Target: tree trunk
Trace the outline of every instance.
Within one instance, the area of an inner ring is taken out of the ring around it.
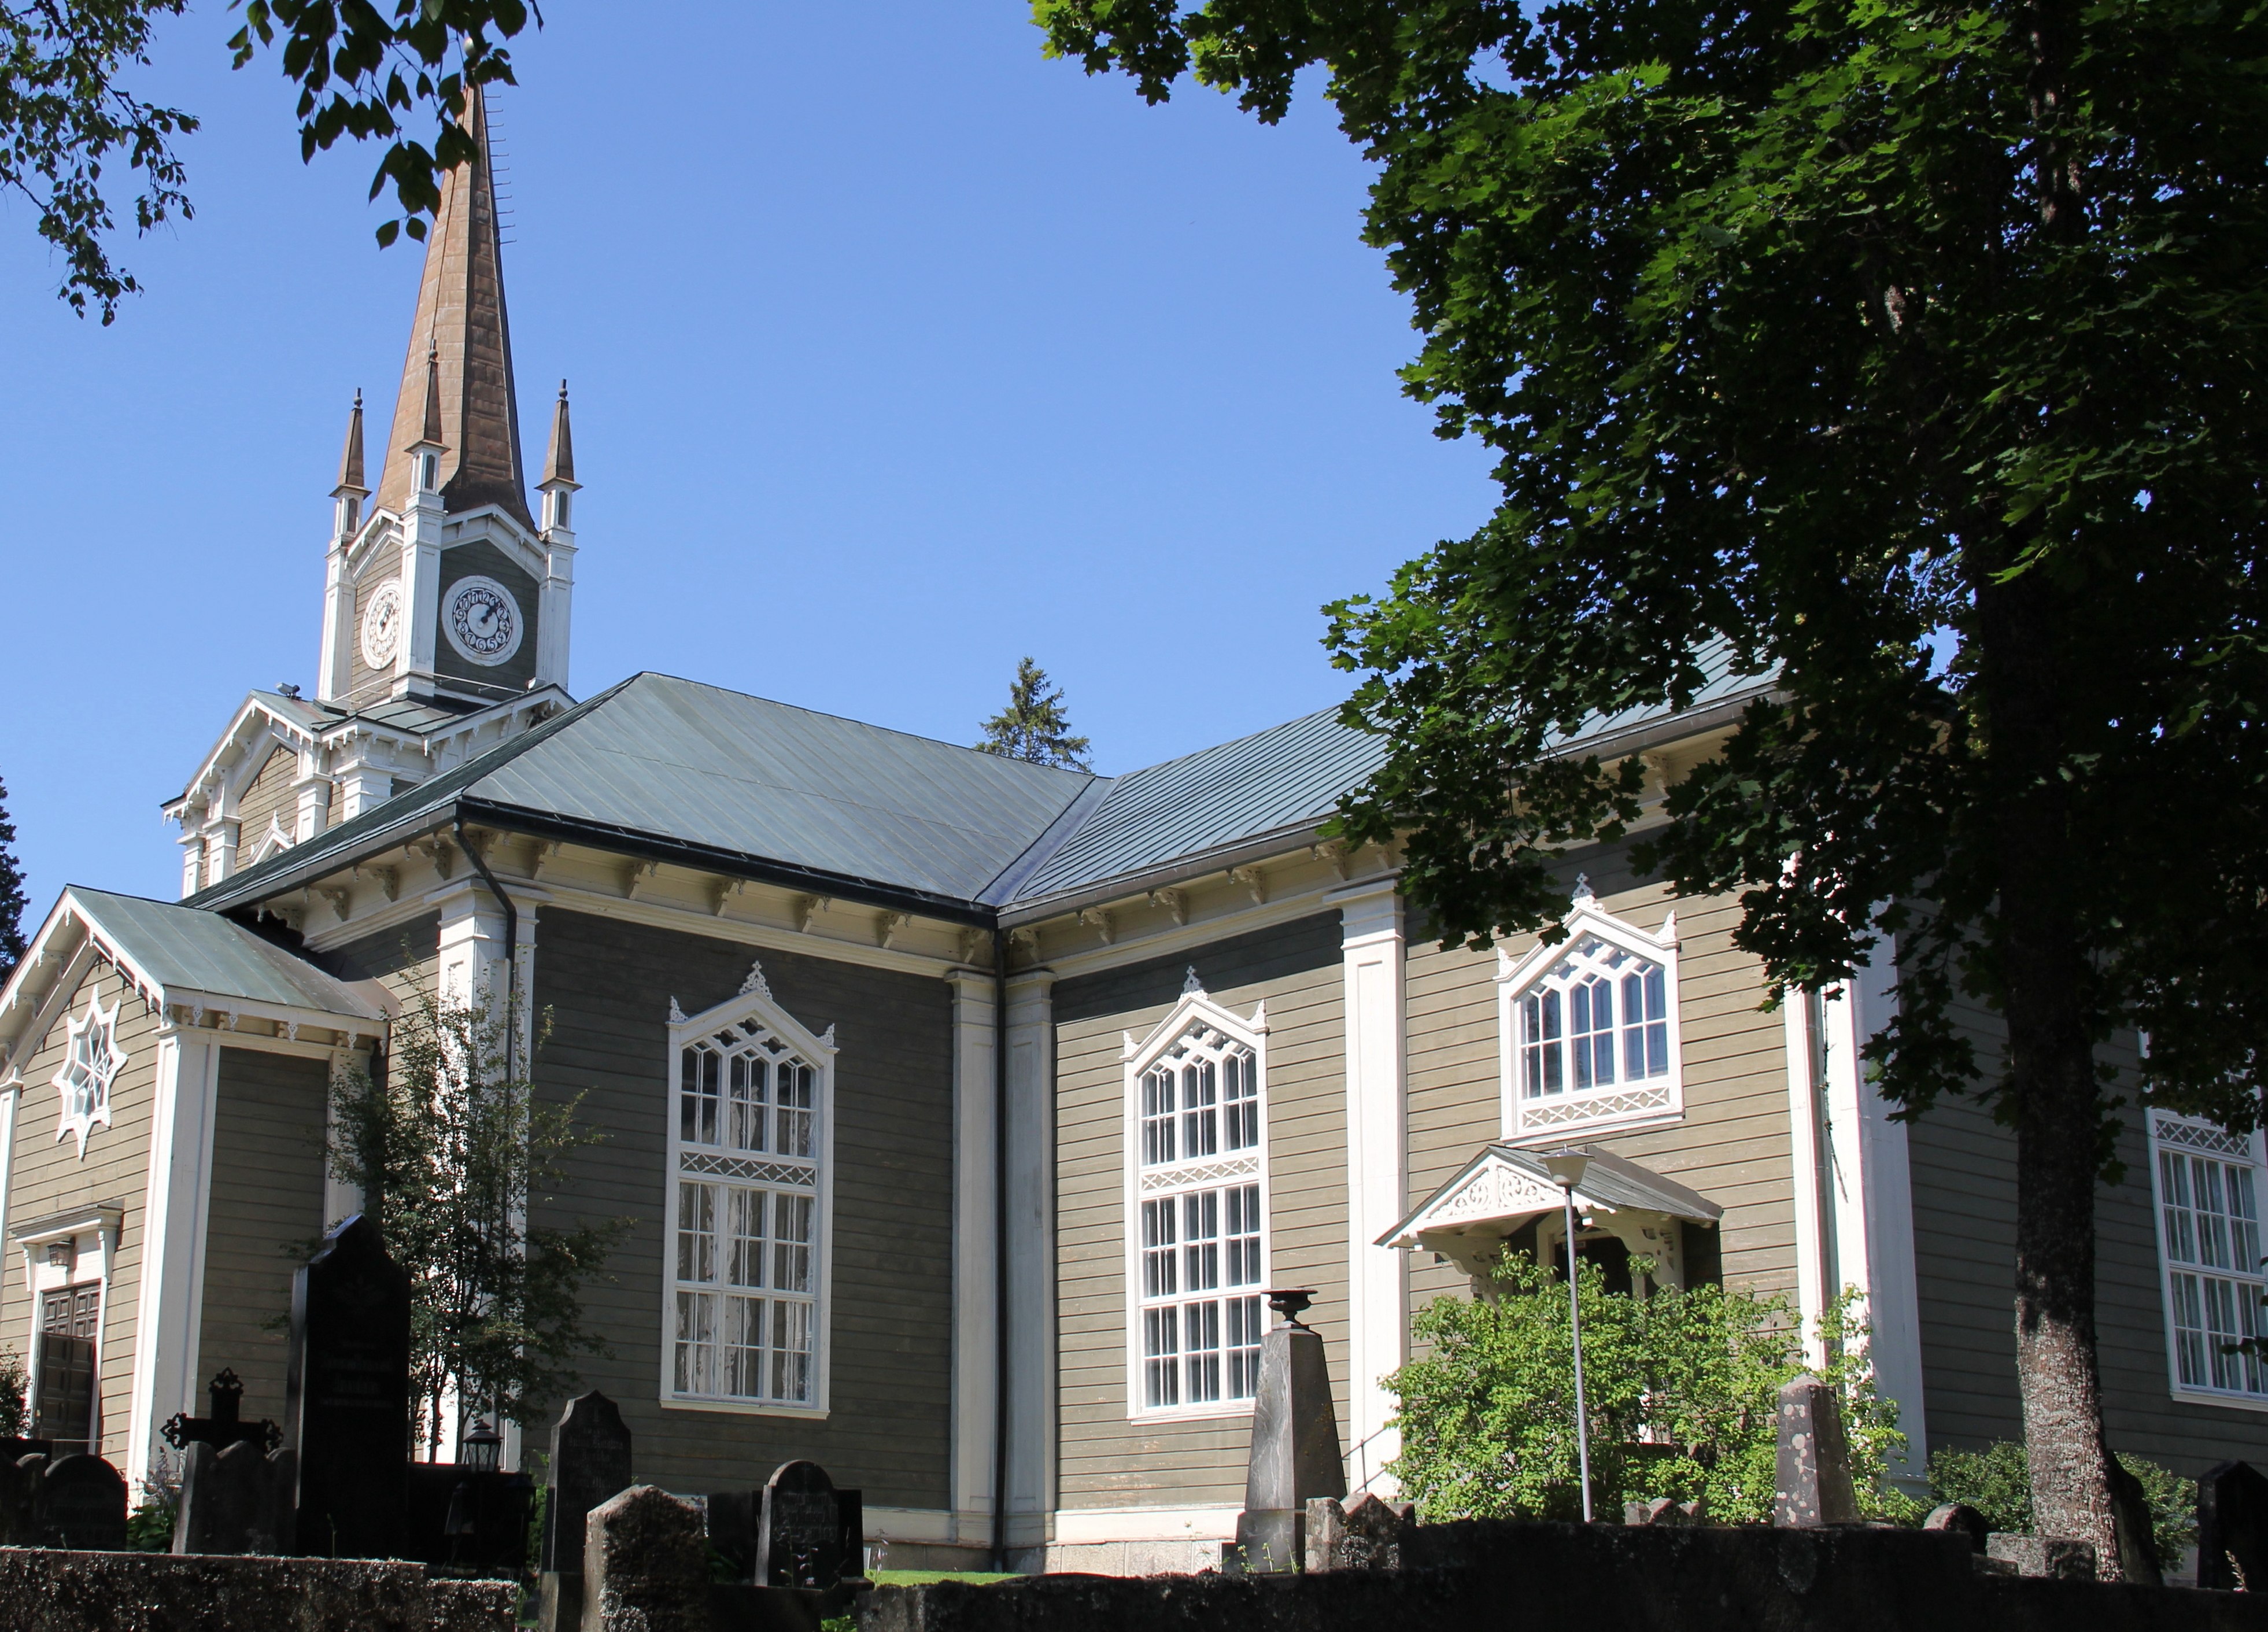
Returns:
[[[2096,1353],[2094,1193],[2100,1114],[2088,1009],[2089,965],[2068,903],[2068,881],[2083,860],[2073,853],[2064,770],[2059,598],[2040,570],[1999,583],[1977,573],[1980,672],[1996,799],[2001,1001],[2007,1035],[2007,1109],[2015,1129],[2017,1169],[2015,1323],[2018,1369],[2036,1533],[2089,1540],[2106,1579],[2118,1575]]]

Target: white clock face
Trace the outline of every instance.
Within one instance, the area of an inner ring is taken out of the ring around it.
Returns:
[[[399,651],[403,609],[402,589],[398,578],[385,581],[372,591],[364,608],[360,631],[360,647],[365,664],[373,670],[391,668]]]
[[[474,575],[457,581],[445,592],[441,622],[450,643],[467,659],[482,666],[506,663],[519,650],[525,627],[519,606],[507,587],[490,577]]]

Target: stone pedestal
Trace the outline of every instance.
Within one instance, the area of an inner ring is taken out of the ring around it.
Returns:
[[[1297,1318],[1313,1299],[1304,1290],[1267,1293],[1279,1323],[1263,1335],[1248,1462],[1246,1499],[1227,1564],[1242,1574],[1298,1573],[1305,1558],[1305,1508],[1312,1498],[1344,1496],[1344,1475],[1322,1338]]]
[[[1831,1386],[1806,1374],[1781,1386],[1778,1400],[1778,1446],[1773,1524],[1777,1526],[1803,1528],[1857,1523],[1859,1518],[1846,1443],[1840,1418],[1839,1400]]]

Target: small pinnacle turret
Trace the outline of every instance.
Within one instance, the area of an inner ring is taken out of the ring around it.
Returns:
[[[351,409],[342,456],[338,484],[334,490],[334,497],[351,492],[357,496],[366,496],[369,491],[364,480],[364,425],[362,393],[357,387]]]
[[[579,485],[575,482],[567,380],[562,379],[556,408],[545,470],[541,486],[547,489],[562,484],[571,489]]]

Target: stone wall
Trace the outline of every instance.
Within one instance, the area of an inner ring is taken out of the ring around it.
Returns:
[[[403,1562],[219,1555],[183,1555],[0,1547],[0,1625],[11,1632],[512,1632],[519,1591],[512,1583],[442,1581],[429,1578],[424,1565]]]
[[[1376,1628],[1459,1628],[1461,1632],[1598,1632],[1599,1628],[1643,1628],[1654,1632],[2268,1632],[2268,1596],[2023,1578],[1981,1573],[1965,1538],[1941,1533],[1860,1529],[1653,1528],[1474,1522],[1418,1528],[1403,1543],[1409,1569],[1244,1579],[1217,1575],[1128,1579],[1053,1576],[984,1586],[955,1582],[876,1589],[858,1607],[859,1632],[1373,1632]]]

